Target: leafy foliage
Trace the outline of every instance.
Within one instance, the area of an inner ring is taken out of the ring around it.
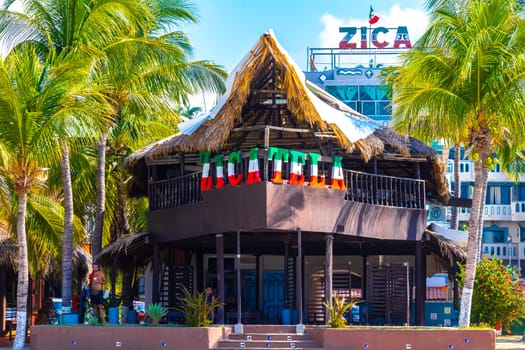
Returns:
[[[523,114],[525,103],[524,75],[525,67],[525,19],[517,1],[499,0],[469,1],[455,0],[428,0],[426,6],[430,20],[428,28],[411,50],[402,55],[402,61],[399,66],[385,71],[387,85],[394,93],[392,103],[392,120],[394,129],[424,140],[443,139],[446,144],[463,146],[474,163],[475,175],[471,212],[468,227],[467,264],[459,320],[459,327],[468,327],[470,323],[470,310],[479,253],[479,227],[483,227],[483,214],[489,169],[495,166],[494,161],[497,157],[503,172],[516,171],[522,168],[525,133],[523,126]]]
[[[516,323],[520,323],[520,318],[525,318],[525,298],[524,289],[519,279],[519,275],[515,268],[504,265],[500,259],[482,259],[477,266],[471,312],[471,321],[475,324],[486,324],[492,327],[497,328],[501,326],[506,328]],[[462,287],[465,275],[465,266],[460,265],[459,283]]]
[[[358,303],[358,301],[354,299],[347,300],[346,302],[345,297],[341,296],[334,292],[332,297],[332,301],[331,306],[328,300],[323,303],[330,316],[330,323],[329,323],[332,328],[343,328],[347,326],[347,322],[344,316],[352,307]]]
[[[185,314],[186,320],[186,324],[192,327],[208,327],[212,322],[211,316],[214,311],[219,305],[218,299],[208,299],[204,291],[193,295],[185,288],[183,297],[178,298],[182,305],[176,309]]]
[[[147,306],[145,311],[147,316],[151,318],[151,323],[154,325],[158,325],[161,319],[167,315],[168,313],[168,309],[158,303],[154,303]]]

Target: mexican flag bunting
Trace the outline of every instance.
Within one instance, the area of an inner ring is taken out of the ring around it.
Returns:
[[[308,186],[315,187],[320,187],[324,188],[325,184],[325,178],[322,174],[321,177],[318,173],[318,160],[320,156],[320,154],[316,153],[309,153],[310,163],[310,180],[308,184]]]
[[[246,183],[251,184],[256,183],[261,181],[259,170],[258,153],[258,148],[251,148],[249,152],[250,152],[249,159],[248,174]]]
[[[333,158],[332,171],[332,176],[331,183],[329,187],[329,188],[341,190],[346,190],[347,188],[345,184],[344,179],[342,165],[342,157],[340,156],[334,156]]]
[[[200,188],[202,190],[208,190],[212,188],[213,179],[212,178],[209,173],[210,173],[210,152],[208,151],[201,151],[199,154],[199,160],[203,165],[202,170],[202,174]]]
[[[370,6],[369,19],[369,24],[371,25],[375,24],[379,21],[380,17],[376,15],[374,10],[372,6]]]
[[[288,184],[300,185],[304,185],[303,167],[305,163],[305,153],[297,151],[290,150],[289,152],[291,157],[291,161],[290,178]]]
[[[274,147],[269,147],[268,154],[268,159],[273,160],[273,175],[271,181],[276,184],[283,184],[282,174],[282,170],[283,162],[288,162],[288,150],[280,148]]]
[[[242,178],[242,174],[235,175],[235,163],[240,163],[241,161],[241,151],[237,151],[231,153],[228,158],[228,181],[231,186],[236,186],[241,182]]]
[[[216,170],[216,188],[223,188],[225,183],[224,180],[223,161],[224,156],[221,154],[219,154],[215,156]]]

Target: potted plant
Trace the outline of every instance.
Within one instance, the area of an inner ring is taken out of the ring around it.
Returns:
[[[168,313],[168,309],[158,303],[154,303],[147,306],[145,311],[147,316],[151,319],[151,324],[154,325],[158,325],[162,318],[166,316]]]
[[[186,320],[186,324],[192,327],[208,327],[212,322],[213,311],[219,306],[218,300],[214,298],[211,299],[207,297],[205,291],[193,295],[184,287],[184,297],[179,298],[180,306],[176,309],[184,313]]]
[[[350,309],[360,301],[353,299],[345,300],[345,297],[341,296],[334,292],[332,296],[332,303],[330,304],[327,299],[324,303],[325,307],[330,316],[330,321],[329,325],[333,328],[343,328],[347,326],[347,321],[344,316]]]

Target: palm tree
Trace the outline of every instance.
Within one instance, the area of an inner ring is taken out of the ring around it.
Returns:
[[[447,0],[428,0],[427,5],[431,19],[430,26],[412,50],[404,56],[402,67],[390,73],[389,80],[395,94],[393,100],[393,120],[396,128],[407,133],[433,134],[435,138],[444,138],[457,145],[464,144],[467,152],[474,162],[475,180],[472,202],[472,209],[468,226],[468,241],[465,280],[461,301],[459,325],[464,328],[470,326],[470,313],[476,268],[479,255],[481,232],[483,226],[484,194],[487,186],[488,170],[494,163],[495,156],[499,155],[503,168],[510,164],[516,155],[523,150],[525,143],[524,113],[525,109],[525,33],[524,20],[519,17],[519,1],[497,0],[475,1]]]
[[[0,149],[9,157],[0,169],[1,173],[8,178],[13,187],[17,205],[16,234],[18,242],[17,324],[17,332],[13,349],[22,349],[24,344],[27,318],[28,264],[27,226],[32,223],[27,221],[27,210],[28,198],[33,194],[38,194],[43,183],[45,170],[51,162],[60,156],[60,137],[70,131],[72,111],[78,108],[76,98],[80,93],[69,82],[87,74],[74,67],[71,62],[65,61],[60,64],[50,64],[57,59],[53,54],[40,58],[37,46],[29,42],[17,46],[0,65]],[[40,214],[47,215],[41,209]]]
[[[150,19],[144,3],[140,2],[116,1],[111,2],[78,0],[69,2],[57,1],[51,1],[43,3],[39,1],[27,2],[23,14],[4,13],[4,18],[7,25],[2,33],[3,37],[9,40],[13,35],[15,39],[33,40],[39,43],[44,51],[56,51],[58,55],[66,57],[76,56],[80,64],[92,65],[104,62],[104,53],[102,49],[122,39],[128,33],[141,28]],[[62,287],[63,307],[71,306],[72,244],[71,246],[73,209],[73,198],[71,188],[71,174],[69,168],[69,158],[68,145],[66,141],[62,145],[63,155],[61,160],[64,191],[64,206],[66,210],[65,214],[63,244],[63,280]],[[20,35],[20,28],[24,29]],[[77,114],[77,119],[82,116]],[[93,113],[92,117],[98,118]]]
[[[186,62],[191,48],[184,35],[178,31],[167,32],[158,30],[172,27],[179,20],[195,20],[184,1],[151,3],[120,1],[90,1],[82,0],[67,2],[57,0],[44,3],[37,1],[27,2],[24,14],[3,13],[4,26],[2,30],[2,39],[17,43],[21,41],[36,41],[44,51],[52,49],[64,57],[76,56],[82,59],[92,58],[91,64],[97,63],[92,79],[98,82],[104,90],[107,100],[114,102],[112,115],[117,116],[122,113],[123,100],[129,105],[141,106],[143,111],[158,112],[165,108],[159,102],[166,104],[166,99],[183,100],[197,88],[205,87],[209,90],[223,89],[222,79],[225,74],[216,66],[207,62]],[[66,209],[63,244],[63,272],[64,280],[62,294],[64,307],[70,305],[71,287],[71,260],[68,255],[71,251],[71,223],[73,203],[70,187],[70,172],[68,168],[68,143],[63,143],[62,169],[64,188],[64,205]],[[99,145],[97,204],[93,250],[94,256],[100,250],[103,224],[105,191],[105,167],[106,133],[103,133]],[[124,89],[120,86],[108,84],[108,77],[118,77],[120,82],[125,81],[135,69],[142,73],[142,80],[135,80]],[[148,95],[156,97],[156,103],[149,103],[153,100],[133,93],[141,90],[149,90]],[[135,56],[130,65],[121,65],[131,52]],[[119,70],[120,74],[109,75],[113,70]],[[103,69],[109,67],[108,62],[114,62],[111,69]],[[149,104],[157,108],[144,107]],[[138,111],[126,108],[133,113]],[[143,69],[138,69],[142,63]]]
[[[182,117],[186,119],[192,119],[202,112],[202,108],[200,107],[182,106],[180,106],[176,108],[176,113],[177,113]]]
[[[190,4],[184,1],[150,3],[149,12],[152,16],[150,23],[142,28],[135,36],[104,49],[108,58],[106,71],[101,72],[100,77],[109,89],[103,90],[109,100],[114,105],[113,125],[107,125],[108,129],[99,140],[97,174],[97,198],[95,228],[93,236],[92,251],[95,257],[102,248],[102,233],[116,221],[114,216],[109,225],[104,223],[105,218],[109,218],[106,212],[105,199],[106,188],[105,161],[106,153],[121,154],[120,149],[107,150],[108,143],[108,136],[115,135],[110,129],[116,128],[119,134],[126,132],[133,136],[134,129],[126,129],[129,123],[120,123],[120,119],[129,120],[129,117],[144,118],[154,115],[161,119],[175,122],[176,113],[169,105],[186,103],[189,96],[200,90],[220,93],[224,91],[224,79],[226,75],[222,68],[207,61],[190,62],[191,46],[186,36],[180,31],[172,29],[182,22],[196,20]],[[126,226],[112,230],[116,232],[127,232]],[[156,138],[166,136],[158,133]]]

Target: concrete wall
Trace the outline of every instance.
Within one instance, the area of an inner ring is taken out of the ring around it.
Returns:
[[[117,347],[123,350],[165,349],[186,350],[207,350],[215,347],[219,340],[226,339],[232,331],[232,327],[213,327],[203,328],[152,326],[31,326],[31,350],[67,349],[83,350],[108,349]],[[496,334],[494,330],[460,330],[452,328],[442,329],[430,328],[350,327],[343,329],[336,329],[307,326],[306,333],[324,345],[324,350],[373,349],[420,349],[495,350]]]
[[[313,336],[311,337],[323,343],[326,350],[371,349],[439,349],[470,350],[474,349],[479,350],[494,350],[495,346],[496,334],[494,330],[460,330],[452,328],[442,329],[393,328],[379,327],[374,328],[366,327],[351,327],[344,329],[336,329],[316,327],[310,328],[306,331]]]
[[[161,348],[180,350],[207,350],[228,335],[232,330],[228,327],[192,328],[186,327],[142,326],[89,326],[78,325],[74,326],[31,326],[30,350],[68,349],[83,350],[97,350],[117,348],[125,350],[163,349]]]

